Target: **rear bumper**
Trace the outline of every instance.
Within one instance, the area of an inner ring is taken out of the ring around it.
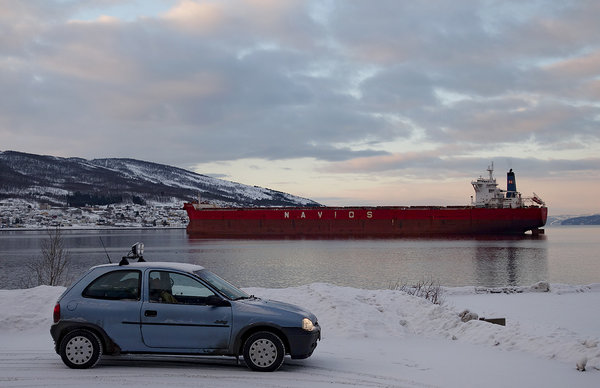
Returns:
[[[54,347],[57,354],[59,353],[58,345],[59,341],[59,332],[58,325],[59,324],[55,323],[51,326],[50,331],[50,332],[54,342]]]
[[[288,340],[289,346],[289,353],[292,359],[302,359],[310,357],[314,351],[321,336],[321,330],[319,326],[315,326],[315,330],[308,332],[300,328],[288,328],[282,329]]]

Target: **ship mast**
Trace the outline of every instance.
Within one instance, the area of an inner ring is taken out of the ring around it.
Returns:
[[[492,181],[493,179],[493,175],[494,165],[492,160],[491,165],[492,166],[488,166],[487,170],[489,173],[489,180]]]

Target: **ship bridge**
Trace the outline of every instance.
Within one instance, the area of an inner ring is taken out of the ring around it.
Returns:
[[[520,192],[516,191],[516,184],[515,175],[512,169],[507,173],[507,190],[498,189],[498,184],[493,176],[494,167],[493,162],[487,169],[489,176],[488,178],[480,177],[476,180],[471,182],[476,194],[475,201],[472,205],[479,207],[508,208],[514,208],[523,207],[523,201]]]

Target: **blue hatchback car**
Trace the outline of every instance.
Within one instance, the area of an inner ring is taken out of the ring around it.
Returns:
[[[320,337],[321,330],[315,315],[306,310],[291,304],[257,298],[242,291],[201,266],[191,264],[164,262],[138,262],[129,264],[126,260],[120,264],[107,264],[93,267],[61,295],[54,308],[54,322],[50,331],[55,343],[55,349],[66,365],[72,368],[91,368],[98,362],[103,354],[117,355],[130,353],[157,354],[242,356],[249,369],[259,371],[275,371],[281,366],[286,353],[294,359],[307,358],[312,354]]]

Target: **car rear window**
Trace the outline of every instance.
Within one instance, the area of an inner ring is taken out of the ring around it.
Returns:
[[[99,277],[89,284],[83,292],[82,296],[91,298],[117,300],[140,300],[141,271],[135,270],[120,270],[107,273]]]

